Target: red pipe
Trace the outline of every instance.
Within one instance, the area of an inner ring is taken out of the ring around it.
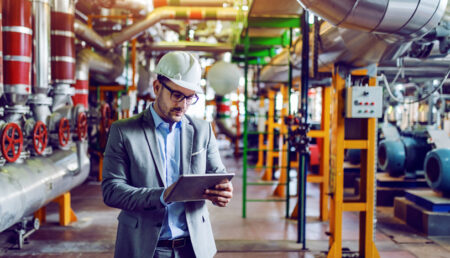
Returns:
[[[32,3],[28,0],[3,0],[4,7],[2,11],[3,15],[3,32],[5,36],[3,38],[4,54],[3,58],[4,64],[4,71],[7,76],[4,78],[5,88],[5,93],[24,95],[30,94],[31,76],[31,50],[32,44],[31,9]],[[21,104],[23,103],[9,103],[10,105]]]
[[[87,111],[88,107],[88,101],[89,81],[87,80],[76,80],[76,82],[74,86],[75,90],[75,94],[72,98],[72,100],[75,107],[77,104],[83,104]]]
[[[51,16],[51,59],[52,79],[54,84],[75,84],[75,58],[74,35],[74,14],[52,11]]]

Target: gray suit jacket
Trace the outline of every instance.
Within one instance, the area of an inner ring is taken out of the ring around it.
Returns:
[[[110,130],[108,141],[104,155],[102,188],[104,201],[108,206],[122,209],[118,217],[118,227],[115,251],[115,257],[153,257],[166,210],[159,200],[166,184],[165,175],[155,133],[155,127],[151,111],[147,109],[139,115],[113,123]],[[210,124],[204,121],[184,116],[181,134],[181,174],[224,173],[225,169],[220,157],[213,132]],[[212,232],[208,211],[204,201],[186,202],[186,219],[193,248],[197,257],[212,257],[217,252]]]

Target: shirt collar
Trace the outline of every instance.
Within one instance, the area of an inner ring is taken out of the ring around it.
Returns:
[[[153,102],[150,106],[151,113],[155,124],[155,128],[160,128],[158,127],[162,126],[168,129],[169,127],[169,123],[165,122],[158,114],[154,109],[153,105],[155,104]],[[180,121],[173,124],[172,129],[177,128],[181,128],[182,121]]]

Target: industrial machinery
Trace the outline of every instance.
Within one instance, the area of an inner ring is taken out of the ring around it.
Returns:
[[[67,0],[55,0],[51,6],[49,1],[7,0],[2,2],[2,12],[3,62],[3,72],[0,77],[4,84],[4,94],[2,99],[0,124],[2,163],[0,170],[0,233],[17,223],[24,226],[23,218],[28,216],[54,199],[84,182],[89,173],[89,159],[87,155],[87,126],[86,103],[79,101],[79,95],[86,93],[77,91],[73,87],[75,80],[75,51],[73,27],[74,11],[74,2]],[[23,227],[19,231],[19,245],[30,233],[24,232]]]

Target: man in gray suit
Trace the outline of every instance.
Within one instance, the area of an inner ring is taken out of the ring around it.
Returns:
[[[172,185],[181,174],[224,173],[225,169],[220,157],[211,125],[204,121],[194,119],[184,114],[190,106],[198,101],[197,93],[203,93],[199,84],[201,77],[201,68],[195,57],[186,52],[174,51],[163,56],[155,69],[158,76],[153,84],[156,100],[149,108],[140,114],[131,118],[118,121],[112,124],[104,156],[102,186],[104,202],[109,206],[121,209],[118,219],[118,227],[115,251],[115,257],[125,258],[132,257],[212,257],[217,252],[211,228],[208,210],[204,201],[166,203],[164,198]],[[223,181],[212,190],[205,190],[205,199],[209,199],[214,205],[225,207],[231,198],[233,189],[231,182]]]

